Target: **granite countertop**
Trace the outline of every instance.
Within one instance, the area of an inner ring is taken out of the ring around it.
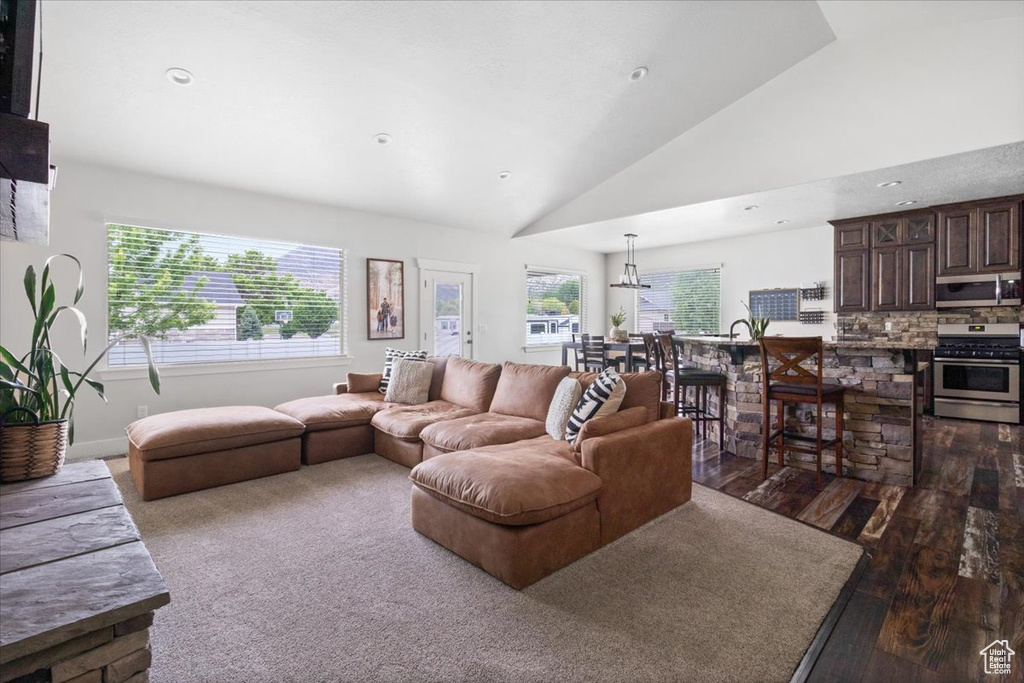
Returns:
[[[825,339],[822,345],[827,348],[875,349],[898,350],[934,350],[935,342],[921,341],[895,341],[833,340]],[[731,339],[725,336],[701,336],[675,335],[673,339],[726,347],[749,347],[754,348],[758,346],[757,342],[747,339]]]

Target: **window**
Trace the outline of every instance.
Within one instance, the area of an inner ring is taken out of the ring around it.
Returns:
[[[690,270],[643,274],[643,283],[652,285],[650,289],[638,290],[636,294],[636,318],[641,332],[656,332],[672,330],[688,334],[720,334],[721,268],[716,267]]]
[[[137,336],[148,336],[157,364],[205,363],[338,356],[345,352],[343,293],[345,260],[343,251],[321,247],[112,224],[108,224],[108,325],[111,340],[124,334],[134,338],[117,343],[108,356],[109,366],[143,365],[147,360]]]
[[[526,285],[526,346],[553,345],[572,340],[572,335],[585,326],[586,306],[586,279],[583,274],[550,270],[528,266]]]

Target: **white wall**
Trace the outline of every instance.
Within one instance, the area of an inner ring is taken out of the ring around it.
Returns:
[[[768,333],[790,336],[822,336],[829,339],[834,333],[833,293],[833,228],[825,226],[694,243],[637,251],[635,259],[641,273],[674,270],[721,264],[721,332],[727,332],[732,321],[748,316],[741,302],[748,302],[750,290],[807,286],[816,281],[827,286],[828,299],[803,304],[804,310],[817,309],[826,310],[826,323],[821,325],[802,324],[795,322],[774,321],[769,324]],[[626,327],[635,331],[633,311],[634,291],[612,289],[607,300],[607,311],[616,311],[621,304],[629,314]],[[625,252],[607,256],[607,273],[620,273],[625,259]],[[743,339],[747,337],[746,328],[738,325],[737,330]]]
[[[588,273],[589,327],[596,331],[603,328],[606,281],[604,255],[387,217],[74,162],[61,162],[57,186],[51,196],[51,231],[49,247],[0,242],[0,342],[20,356],[30,337],[30,311],[21,282],[28,263],[40,269],[45,259],[54,253],[69,252],[82,260],[86,278],[86,294],[80,306],[90,322],[91,355],[101,349],[106,333],[106,221],[120,221],[151,227],[172,228],[337,247],[348,249],[349,351],[353,358],[351,365],[281,369],[185,376],[166,373],[160,397],[153,394],[144,378],[106,379],[108,406],[93,395],[81,395],[76,408],[76,441],[73,458],[123,452],[123,428],[136,418],[136,406],[147,404],[150,414],[185,408],[232,404],[273,405],[294,398],[329,393],[333,382],[344,381],[347,371],[374,372],[381,366],[384,346],[415,348],[419,324],[416,258],[425,258],[476,264],[481,267],[477,285],[478,318],[475,349],[477,359],[494,362],[509,360],[537,363],[558,363],[561,355],[555,351],[525,353],[525,264],[564,267]],[[404,259],[406,272],[406,321],[410,334],[401,342],[365,340],[365,258]],[[82,368],[83,355],[76,348],[73,326],[58,327],[57,352],[74,368]],[[59,291],[70,293],[74,288],[66,275],[58,278]]]

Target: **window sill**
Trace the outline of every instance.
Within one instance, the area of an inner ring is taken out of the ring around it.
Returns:
[[[561,344],[545,344],[543,345],[529,345],[522,347],[523,351],[527,353],[555,352],[561,350],[562,346]]]
[[[352,365],[352,356],[333,356],[295,359],[275,359],[260,361],[245,361],[199,364],[172,364],[159,367],[161,377],[194,376],[243,373],[325,367],[339,367]],[[101,381],[122,381],[148,378],[148,366],[129,366],[127,367],[109,367],[96,373]]]

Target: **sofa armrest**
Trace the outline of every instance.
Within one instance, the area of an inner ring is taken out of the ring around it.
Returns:
[[[689,418],[669,418],[586,440],[582,448],[582,466],[601,477],[603,485],[598,501],[601,524],[601,543],[605,544],[690,500],[692,487],[691,465],[693,428]]]
[[[344,394],[348,393],[348,386],[347,382],[343,383],[335,383],[333,386],[335,395]]]

